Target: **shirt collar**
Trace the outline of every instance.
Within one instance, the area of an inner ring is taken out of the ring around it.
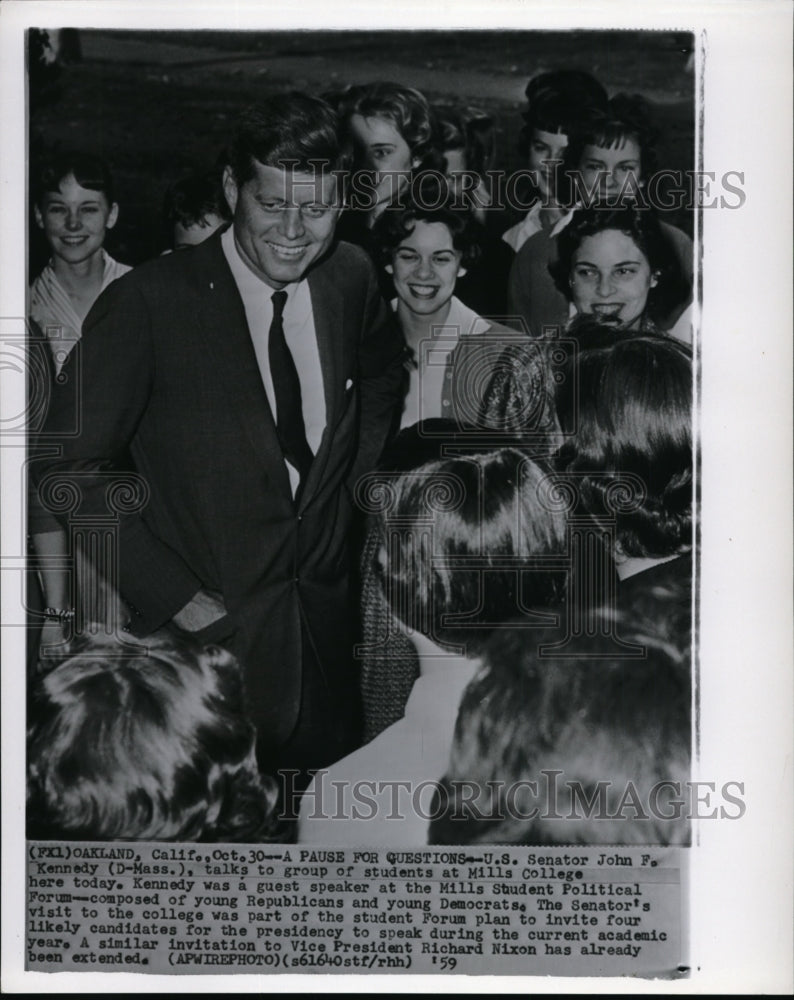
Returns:
[[[235,238],[233,226],[229,226],[220,237],[223,251],[241,295],[244,301],[260,298],[271,299],[273,294],[278,290],[269,285],[255,274],[242,257]],[[288,294],[285,309],[293,297],[296,289],[303,281],[286,285],[281,290]]]

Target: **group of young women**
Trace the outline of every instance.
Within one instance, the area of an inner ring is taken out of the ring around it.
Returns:
[[[525,780],[540,768],[574,765],[574,746],[600,746],[606,769],[642,744],[645,785],[685,775],[688,759],[692,498],[691,241],[640,196],[656,165],[648,109],[638,97],[613,97],[588,73],[556,70],[529,81],[523,138],[527,159],[525,215],[502,233],[495,230],[505,188],[493,184],[492,124],[481,111],[433,108],[419,91],[386,82],[354,87],[329,96],[353,157],[337,234],[370,252],[409,349],[403,411],[379,470],[357,484],[362,520],[359,659],[366,745],[313,781],[303,800],[297,835],[302,841],[398,844],[478,840],[482,829],[507,843],[540,839],[598,840],[591,823],[566,832],[500,819],[503,801],[477,802],[477,823],[448,824],[438,807],[438,787],[456,804],[455,781]],[[49,346],[57,373],[92,302],[119,267],[102,248],[118,212],[109,180],[91,159],[72,158],[35,187],[35,218],[52,248],[52,261],[32,287],[30,315]],[[589,691],[599,669],[638,719],[656,715],[651,737],[589,708],[586,696],[546,704],[542,690],[561,663],[572,694]],[[613,842],[682,842],[687,836],[680,822],[649,828],[631,822],[614,828]],[[187,837],[171,816],[167,828],[93,828],[90,836]],[[224,217],[180,204],[182,227],[208,236]],[[62,578],[42,576],[46,603],[61,606]],[[47,520],[32,530],[38,552],[54,551]],[[637,648],[651,649],[633,675],[643,683],[626,685],[626,660],[638,659]],[[52,729],[33,734],[31,748],[58,743]],[[213,830],[191,816],[190,836],[213,837]],[[465,693],[471,681],[489,694],[474,705]],[[527,707],[547,704],[548,717],[524,718]],[[409,797],[396,806],[393,786],[407,783]],[[469,722],[454,729],[461,704],[469,705]],[[224,836],[235,829],[224,806]],[[522,743],[517,748],[496,737],[501,732]],[[466,741],[466,728],[490,736]],[[533,723],[546,737],[528,741]],[[662,753],[647,755],[648,740]],[[57,700],[50,674],[48,698]]]

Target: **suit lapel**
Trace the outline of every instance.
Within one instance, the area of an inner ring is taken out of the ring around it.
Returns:
[[[287,471],[277,436],[275,424],[255,354],[242,300],[224,254],[218,233],[194,252],[197,269],[198,292],[206,306],[201,332],[217,377],[229,393],[229,411],[238,415],[243,431],[256,454],[268,468],[273,479],[291,503],[292,495]]]
[[[308,278],[314,324],[321,366],[326,407],[326,427],[309,473],[301,498],[300,507],[304,508],[311,499],[322,480],[333,438],[333,431],[339,411],[343,389],[340,376],[342,353],[344,348],[345,312],[344,297],[334,278],[336,269],[329,265],[321,266],[309,273]]]

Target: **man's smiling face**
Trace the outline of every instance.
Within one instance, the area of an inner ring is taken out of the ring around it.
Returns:
[[[276,289],[300,280],[308,269],[331,245],[339,212],[338,192],[336,178],[330,173],[299,173],[263,164],[253,160],[254,174],[239,186],[230,168],[224,174],[224,192],[233,212],[233,227],[238,248],[250,268],[267,284]]]

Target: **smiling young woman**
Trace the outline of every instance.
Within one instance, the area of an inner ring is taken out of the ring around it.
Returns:
[[[484,337],[492,347],[489,356],[499,356],[498,346],[514,335],[507,329],[478,315],[455,295],[456,283],[480,257],[479,228],[470,209],[463,207],[446,184],[441,180],[423,186],[423,198],[386,209],[372,231],[382,267],[392,277],[395,295],[392,303],[413,359],[400,427],[408,427],[422,419],[463,417],[465,423],[475,423],[479,417],[481,400],[470,376],[468,358],[485,351]],[[481,373],[477,382],[484,388],[487,381]]]
[[[658,137],[649,103],[638,95],[616,94],[605,107],[591,109],[570,132],[562,166],[557,176],[556,201],[566,211],[549,230],[534,232],[517,253],[509,279],[508,308],[511,313],[523,319],[530,334],[539,338],[550,326],[561,330],[570,318],[569,272],[565,271],[564,286],[551,278],[564,232],[581,210],[596,205],[605,214],[611,209],[636,206],[652,217],[654,211],[645,198],[645,185],[657,169],[656,145]],[[690,303],[693,277],[693,243],[686,234],[665,220],[660,205],[657,217],[667,243],[674,253],[684,282],[677,297],[672,297],[667,314],[657,311],[654,320],[660,328],[684,339],[691,336],[685,310]]]
[[[616,209],[592,208],[578,210],[558,238],[558,259],[549,269],[557,287],[569,302],[571,314],[592,315],[602,323],[625,329],[656,329],[677,302],[688,293],[688,286],[674,251],[655,214],[650,209],[628,208]]]
[[[103,248],[107,233],[116,225],[119,209],[114,199],[112,179],[107,165],[98,157],[81,153],[64,153],[44,162],[35,173],[32,180],[35,222],[44,234],[52,254],[50,261],[31,285],[29,314],[50,344],[56,372],[60,371],[68,354],[80,336],[82,322],[102,290],[130,268],[110,258]]]
[[[51,259],[30,287],[28,313],[31,323],[31,343],[46,341],[50,377],[59,376],[68,356],[80,338],[83,321],[102,291],[131,268],[111,258],[104,249],[106,234],[116,225],[119,209],[114,199],[112,176],[103,160],[86,153],[62,153],[40,164],[31,177],[35,221],[50,246]],[[37,491],[32,489],[29,494],[28,526],[31,544],[41,563],[37,574],[32,574],[32,606],[41,601],[43,618],[40,645],[55,647],[64,640],[65,628],[78,604],[85,620],[112,623],[118,619],[118,595],[79,550],[76,569],[81,594],[73,594],[71,574],[67,566],[68,544],[65,532],[48,510],[44,509]],[[40,647],[34,642],[36,649],[30,658],[35,661]]]

